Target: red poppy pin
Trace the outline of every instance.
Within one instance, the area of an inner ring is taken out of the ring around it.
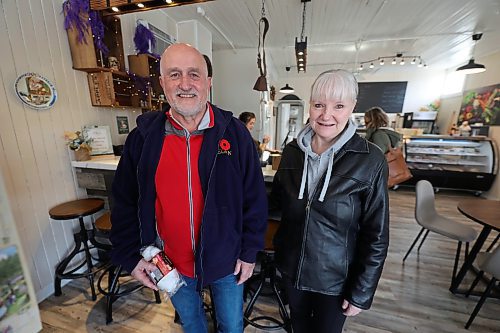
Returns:
[[[218,154],[225,154],[229,156],[231,155],[231,149],[230,151],[231,146],[228,140],[226,139],[221,139],[219,142],[219,147]]]
[[[221,139],[219,142],[219,147],[224,151],[228,151],[230,149],[230,145],[229,141],[225,139]]]

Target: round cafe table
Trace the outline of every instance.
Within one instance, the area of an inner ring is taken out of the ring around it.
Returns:
[[[458,203],[457,208],[461,213],[473,221],[483,226],[482,230],[475,242],[471,250],[454,280],[452,282],[450,289],[451,293],[459,293],[458,287],[459,287],[468,270],[470,270],[477,255],[483,246],[492,229],[500,232],[500,201],[492,200],[475,200],[463,200]]]

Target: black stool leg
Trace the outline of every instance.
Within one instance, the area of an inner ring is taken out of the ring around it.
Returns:
[[[76,255],[80,250],[82,244],[81,237],[79,233],[75,233],[74,236],[75,246],[68,256],[61,261],[56,267],[54,285],[54,295],[59,297],[62,293],[61,288],[61,276],[63,275],[66,268],[70,262]]]
[[[85,227],[83,217],[79,217],[80,229],[80,233],[83,237],[83,241],[82,241],[84,248],[88,273],[91,273],[93,268],[92,258],[91,256],[90,249],[88,243],[89,240],[88,233]],[[97,298],[94,283],[94,274],[88,274],[87,277],[89,281],[91,289],[92,296],[92,300],[95,301]]]
[[[108,285],[108,295],[106,295],[106,324],[110,324],[113,320],[112,315],[112,307],[113,303],[116,299],[116,295],[119,288],[118,280],[123,267],[119,266],[114,269],[110,269],[108,273],[108,281],[111,280],[111,284]]]
[[[244,316],[245,326],[250,325],[262,330],[275,330],[283,328],[288,332],[291,332],[291,323],[283,300],[277,286],[277,281],[276,268],[274,264],[273,254],[265,253],[261,263],[261,270],[259,274],[260,278],[259,284],[248,304],[244,312]],[[272,292],[270,296],[275,296],[278,302],[278,307],[281,319],[281,323],[278,319],[268,316],[257,316],[253,318],[249,318],[252,314],[255,303],[258,297],[262,294],[263,286],[267,283],[265,279],[269,279],[269,282]],[[266,326],[259,324],[259,321],[268,321],[274,324],[270,326]]]
[[[160,294],[158,290],[153,290],[154,292],[155,297],[155,301],[157,304],[161,304],[161,299]]]

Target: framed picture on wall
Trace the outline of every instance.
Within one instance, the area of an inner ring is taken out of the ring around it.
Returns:
[[[128,117],[126,116],[118,116],[116,117],[117,123],[118,134],[128,134],[129,132],[129,126]]]
[[[110,131],[110,126],[87,126],[83,129],[91,140],[90,146],[92,147],[91,155],[96,155],[113,154],[113,149]]]
[[[465,91],[463,96],[462,103],[458,119],[458,123],[460,124],[464,121],[468,121],[469,124],[473,124],[480,123],[486,125],[500,125],[500,84],[496,84],[471,90]]]

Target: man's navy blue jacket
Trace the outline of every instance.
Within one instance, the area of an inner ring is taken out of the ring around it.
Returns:
[[[204,206],[199,240],[195,253],[195,273],[201,287],[233,272],[238,258],[245,262],[255,263],[257,252],[263,248],[264,239],[267,223],[267,198],[262,174],[256,149],[250,134],[242,122],[232,116],[232,113],[212,106],[215,121],[213,127],[205,130],[199,161],[199,173],[204,199]],[[143,246],[154,244],[157,238],[155,206],[156,197],[155,176],[164,140],[166,115],[164,111],[147,113],[138,117],[137,126],[128,136],[115,175],[113,186],[114,205],[112,209],[112,228],[110,238],[113,246],[111,255],[113,263],[122,265],[130,273],[141,259],[140,250]]]

